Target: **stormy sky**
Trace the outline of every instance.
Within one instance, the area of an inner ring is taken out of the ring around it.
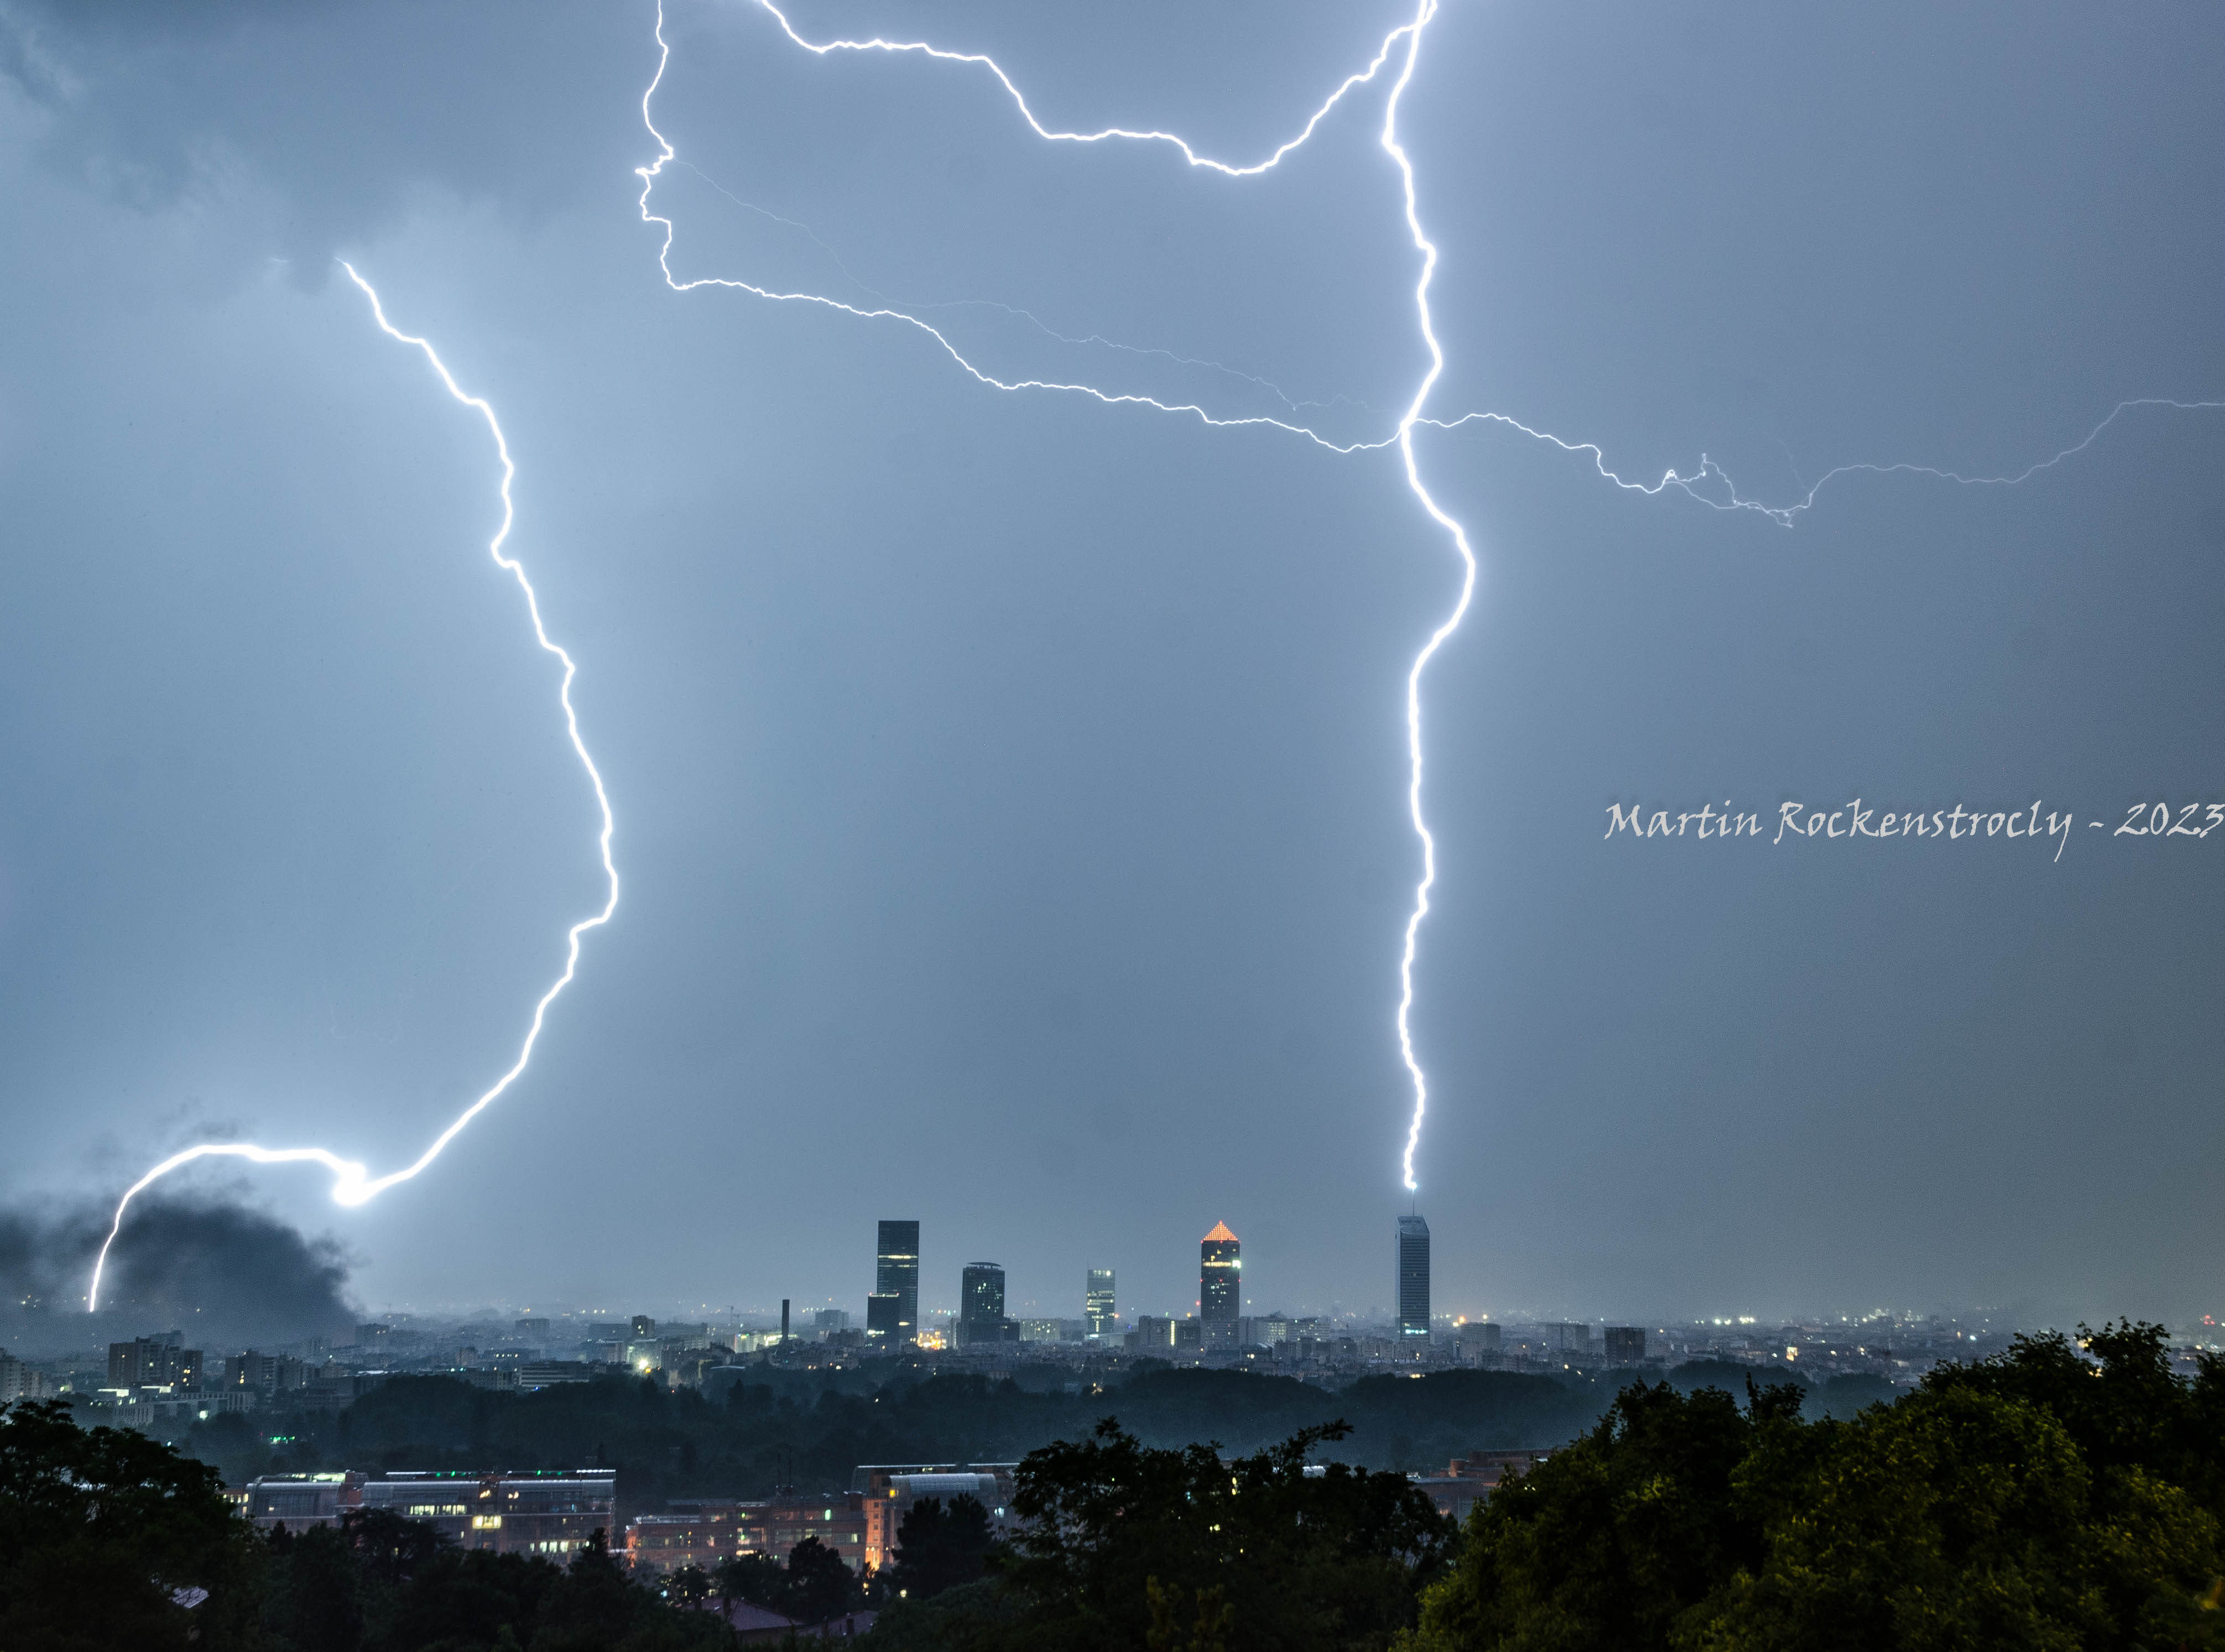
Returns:
[[[863,1304],[876,1217],[922,1219],[926,1300],[948,1304],[964,1262],[1003,1261],[1016,1307],[1076,1313],[1086,1267],[1117,1268],[1125,1310],[1187,1307],[1200,1233],[1228,1222],[1258,1311],[1386,1303],[1410,1094],[1392,1033],[1399,944],[1420,858],[1405,814],[1404,674],[1459,590],[1456,554],[1409,491],[1397,455],[973,379],[917,326],[666,280],[638,206],[656,9],[624,3],[66,6],[9,0],[0,20],[0,1199],[100,1204],[166,1153],[207,1138],[327,1147],[381,1172],[404,1164],[508,1066],[573,923],[601,904],[594,810],[516,590],[488,561],[498,471],[485,428],[372,321],[341,256],[498,411],[517,465],[516,531],[613,804],[624,891],[522,1079],[417,1180],[342,1211],[314,1168],[184,1174],[168,1187],[312,1235],[286,1275],[383,1305]],[[1421,472],[1480,556],[1475,609],[1426,677],[1427,805],[1441,855],[1413,1020],[1434,1096],[1417,1164],[1444,1312],[1641,1315],[1944,1307],[2050,1315],[2216,1312],[2225,835],[2120,833],[2133,810],[2224,803],[2225,413],[2146,406],[2014,487],[1862,472],[1835,477],[1792,523],[1602,481],[1593,462],[1488,421],[1417,433]],[[1785,506],[1848,463],[2006,477],[2081,442],[2127,398],[2225,399],[2223,15],[2203,7],[1448,3],[1429,24],[1399,120],[1437,267],[1436,419],[1495,412],[1599,450],[1631,482],[1714,463],[1744,497]],[[672,270],[918,315],[985,371],[1286,419],[1343,445],[1388,436],[1427,366],[1380,77],[1271,174],[1233,181],[1156,144],[1046,145],[978,67],[800,51],[745,0],[671,0],[657,101]],[[1410,13],[1401,5],[1049,8],[857,3],[796,9],[811,38],[884,33],[995,56],[1052,128],[1162,127],[1237,162],[1267,155]],[[2063,813],[2069,839],[1772,837],[1784,803],[1834,809]],[[1725,802],[1766,820],[1760,839],[1603,838],[1610,805],[1677,814]]]

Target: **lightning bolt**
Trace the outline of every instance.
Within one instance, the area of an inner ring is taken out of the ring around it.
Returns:
[[[708,287],[737,290],[769,301],[825,307],[865,320],[897,321],[927,333],[967,375],[986,387],[1005,391],[1046,390],[1082,395],[1109,406],[1133,405],[1189,415],[1213,427],[1268,425],[1341,454],[1398,447],[1410,487],[1426,514],[1449,535],[1461,569],[1456,603],[1414,659],[1407,677],[1406,714],[1410,763],[1409,811],[1423,851],[1423,870],[1404,934],[1396,1027],[1401,1055],[1413,1085],[1414,1107],[1402,1165],[1406,1187],[1415,1188],[1412,1162],[1427,1105],[1427,1078],[1415,1049],[1410,1027],[1417,943],[1436,877],[1436,844],[1422,807],[1424,772],[1421,686],[1429,665],[1463,620],[1472,604],[1479,566],[1465,529],[1434,499],[1422,480],[1413,436],[1445,363],[1433,329],[1428,298],[1439,256],[1420,223],[1414,167],[1397,136],[1398,109],[1416,68],[1424,29],[1437,12],[1437,0],[1423,0],[1412,19],[1387,34],[1370,62],[1342,80],[1291,137],[1257,162],[1239,166],[1201,154],[1178,134],[1112,127],[1082,134],[1045,127],[1004,68],[986,54],[950,52],[923,42],[872,40],[815,42],[800,35],[773,0],[757,0],[792,43],[820,57],[846,52],[906,54],[986,70],[1004,90],[1030,129],[1046,142],[1087,144],[1119,140],[1170,146],[1191,167],[1241,180],[1270,172],[1304,144],[1348,93],[1373,81],[1394,60],[1401,61],[1387,103],[1379,141],[1401,175],[1407,225],[1423,263],[1414,302],[1429,364],[1393,434],[1372,442],[1336,443],[1304,425],[1269,416],[1220,417],[1195,402],[1167,402],[1145,395],[1110,393],[1087,383],[1039,379],[1001,380],[970,362],[941,331],[913,313],[888,305],[865,308],[810,292],[781,291],[728,276],[681,279],[670,268],[675,226],[650,208],[656,181],[677,153],[654,123],[651,104],[671,61],[661,0],[656,26],[659,65],[641,100],[643,123],[658,147],[657,159],[637,171],[643,181],[638,206],[643,223],[662,228],[659,268],[669,288],[681,294]]]
[[[247,1142],[202,1143],[181,1151],[152,1168],[124,1193],[95,1263],[86,1298],[87,1312],[97,1312],[105,1265],[134,1199],[161,1179],[192,1162],[209,1158],[234,1158],[261,1165],[315,1162],[333,1173],[333,1199],[345,1206],[361,1206],[395,1184],[413,1179],[430,1165],[475,1117],[506,1092],[526,1070],[542,1030],[548,1008],[575,977],[584,934],[608,923],[618,906],[620,883],[610,847],[615,822],[602,777],[582,738],[570,691],[578,669],[571,655],[547,632],[536,593],[521,561],[504,550],[515,521],[511,487],[517,471],[498,418],[487,400],[465,392],[428,339],[403,332],[389,320],[377,291],[344,259],[340,266],[368,301],[377,326],[391,339],[419,350],[451,397],[484,418],[500,462],[501,522],[487,548],[495,564],[517,581],[539,647],[561,663],[559,698],[571,745],[593,789],[602,821],[597,844],[609,891],[601,910],[570,926],[564,970],[536,1002],[523,1041],[512,1065],[447,1126],[414,1162],[376,1178],[363,1165],[321,1148],[270,1149]]]
[[[988,55],[885,38],[813,41],[800,33],[774,0],[755,0],[793,45],[821,59],[838,54],[886,54],[984,70],[996,81],[1035,136],[1052,143],[1093,144],[1115,140],[1170,146],[1191,167],[1242,180],[1268,173],[1309,141],[1339,104],[1398,60],[1378,142],[1399,174],[1405,225],[1421,264],[1412,298],[1427,366],[1395,428],[1376,440],[1338,443],[1301,422],[1264,415],[1220,416],[1200,404],[1105,390],[1087,383],[996,377],[968,359],[944,332],[910,311],[886,302],[868,308],[809,291],[785,291],[724,275],[681,278],[672,269],[675,225],[650,207],[656,182],[669,165],[684,166],[740,206],[804,231],[864,290],[872,292],[809,228],[740,199],[683,160],[654,123],[651,106],[671,62],[662,0],[658,1],[655,34],[659,61],[642,98],[642,119],[659,154],[639,169],[641,220],[662,231],[657,262],[665,283],[675,294],[720,288],[776,302],[823,307],[868,321],[891,321],[923,332],[974,382],[999,391],[1041,390],[1080,395],[1109,406],[1134,406],[1190,416],[1213,427],[1271,427],[1341,455],[1397,449],[1408,488],[1424,514],[1448,535],[1461,574],[1455,604],[1417,652],[1406,676],[1405,715],[1409,764],[1408,813],[1422,852],[1422,867],[1403,937],[1395,1029],[1414,1100],[1400,1166],[1404,1187],[1417,1190],[1413,1164],[1429,1100],[1428,1076],[1417,1056],[1411,1027],[1419,940],[1436,880],[1436,844],[1423,808],[1425,770],[1422,687],[1429,667],[1461,625],[1473,605],[1480,565],[1465,527],[1429,493],[1416,450],[1416,431],[1426,427],[1447,434],[1474,423],[1496,424],[1568,453],[1589,455],[1597,476],[1619,489],[1657,497],[1674,491],[1717,511],[1754,513],[1790,529],[1834,479],[1857,474],[1918,476],[1969,486],[2013,486],[2087,450],[2117,418],[2133,409],[2221,410],[2225,401],[2139,397],[2121,401],[2079,441],[2013,474],[1981,477],[1916,463],[1850,463],[1830,468],[1790,504],[1773,504],[1742,494],[1728,474],[1706,454],[1689,475],[1672,468],[1651,482],[1611,470],[1598,444],[1569,440],[1500,412],[1472,412],[1448,421],[1426,416],[1426,408],[1446,366],[1429,302],[1440,253],[1421,223],[1416,168],[1398,137],[1398,116],[1440,0],[1421,0],[1412,18],[1389,32],[1367,65],[1342,79],[1293,136],[1257,162],[1236,165],[1204,155],[1174,132],[1112,127],[1081,133],[1046,127],[1009,74]],[[1071,339],[1042,327],[1061,341],[1168,357],[1189,365],[1216,366],[1091,336]],[[1300,407],[1267,381],[1257,379],[1295,414]],[[1029,313],[998,305],[1039,326]]]

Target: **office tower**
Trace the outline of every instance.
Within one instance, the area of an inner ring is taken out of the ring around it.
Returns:
[[[872,1293],[866,1299],[865,1333],[868,1343],[876,1345],[892,1345],[903,1340],[905,1334],[900,1322],[902,1298],[896,1293]]]
[[[1085,1333],[1090,1337],[1100,1337],[1113,1332],[1118,1322],[1115,1298],[1115,1276],[1112,1269],[1091,1269],[1087,1271],[1085,1300]]]
[[[110,1386],[117,1388],[165,1387],[192,1389],[200,1386],[202,1351],[181,1347],[182,1333],[172,1332],[109,1345],[108,1366]]]
[[[657,1335],[657,1323],[653,1317],[636,1313],[631,1320],[631,1335],[637,1339],[652,1338]]]
[[[871,1341],[891,1345],[916,1339],[918,1334],[919,1221],[914,1220],[883,1220],[878,1223],[876,1289],[868,1301],[868,1337]]]
[[[1199,1300],[1203,1345],[1209,1347],[1234,1347],[1242,1301],[1240,1248],[1237,1237],[1220,1222],[1201,1242],[1201,1294]]]
[[[1005,1271],[1000,1265],[992,1263],[975,1263],[962,1269],[960,1313],[960,1322],[970,1326],[999,1322],[1005,1318]]]
[[[1430,1235],[1425,1220],[1417,1213],[1398,1218],[1396,1301],[1399,1338],[1427,1341],[1430,1333]]]
[[[1611,1368],[1630,1368],[1642,1364],[1645,1356],[1646,1333],[1643,1328],[1610,1326],[1604,1329],[1604,1351],[1606,1364]]]

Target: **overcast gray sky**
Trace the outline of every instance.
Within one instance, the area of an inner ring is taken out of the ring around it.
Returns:
[[[863,1303],[876,1217],[920,1218],[928,1300],[950,1301],[963,1262],[1003,1260],[1016,1303],[1075,1313],[1086,1267],[1117,1267],[1127,1310],[1188,1307],[1200,1233],[1228,1222],[1258,1310],[1385,1303],[1409,1095],[1392,1033],[1398,945],[1419,858],[1404,816],[1404,674],[1460,573],[1388,452],[1340,456],[1288,434],[976,383],[918,328],[726,290],[670,291],[637,206],[656,13],[643,3],[63,7],[0,7],[0,1193],[20,1202],[107,1200],[164,1152],[223,1135],[403,1165],[507,1066],[572,924],[601,902],[593,808],[517,594],[485,554],[498,513],[490,441],[336,271],[343,255],[499,414],[517,461],[517,532],[616,810],[624,893],[522,1079],[420,1179],[343,1212],[311,1168],[185,1172],[345,1245],[366,1304]],[[1476,606],[1425,682],[1438,903],[1422,939],[1414,1029],[1435,1095],[1417,1163],[1442,1310],[1510,1315],[1999,1306],[2041,1314],[2216,1312],[2225,839],[2117,835],[2134,805],[2224,802],[2225,413],[2143,408],[2013,489],[1864,472],[1831,480],[1796,524],[1612,487],[1576,456],[1487,422],[1419,436],[1423,473],[1482,558]],[[1634,480],[1714,459],[1746,495],[1783,505],[1848,462],[2009,475],[2080,441],[2124,398],[2222,399],[2225,19],[2214,7],[1448,3],[1429,28],[1401,121],[1438,268],[1439,418],[1494,411],[1585,443]],[[912,310],[990,371],[1282,415],[1345,442],[1387,435],[1426,366],[1380,85],[1357,92],[1273,174],[1233,181],[1157,145],[1046,145],[981,69],[800,51],[745,0],[673,0],[656,122],[679,152],[657,187],[675,271]],[[1239,162],[1266,155],[1405,16],[1405,7],[859,5],[799,7],[802,33],[920,38],[997,58],[1050,127],[1161,126]],[[2070,842],[1601,840],[1608,807],[1843,806],[2076,811]]]

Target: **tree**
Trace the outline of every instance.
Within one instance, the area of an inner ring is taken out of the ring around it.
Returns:
[[[946,1509],[940,1499],[930,1497],[916,1500],[900,1522],[891,1581],[905,1598],[925,1599],[981,1576],[995,1537],[988,1511],[975,1497],[961,1493]]]
[[[274,1532],[262,1618],[264,1628],[285,1652],[356,1652],[363,1645],[366,1613],[366,1579],[361,1555],[341,1529],[314,1524],[296,1535]]]
[[[545,1606],[563,1574],[553,1563],[538,1557],[441,1548],[382,1601],[374,1598],[371,1625],[364,1642],[369,1652],[513,1652],[535,1643]]]
[[[2149,1603],[2194,1596],[2216,1574],[2217,1525],[2182,1491],[2139,1472],[2118,1489],[2119,1519],[2091,1519],[2092,1474],[2071,1435],[2048,1410],[2013,1397],[1949,1385],[1828,1428],[1828,1450],[1789,1466],[1757,1453],[1740,1472],[1770,1505],[1765,1561],[1754,1572],[1741,1571],[1688,1626],[1683,1644],[1711,1652],[1864,1652],[1883,1645],[1923,1652],[1975,1647],[2055,1649],[2157,1644]]]
[[[252,1643],[259,1551],[248,1528],[234,1517],[214,1471],[135,1432],[102,1427],[79,1429],[65,1402],[47,1400],[0,1407],[0,1645],[13,1652],[101,1652],[121,1645],[154,1650],[193,1643],[208,1652]]]
[[[851,1603],[856,1579],[837,1552],[825,1546],[815,1537],[807,1537],[793,1548],[787,1565],[785,1582],[777,1608],[802,1624],[818,1624],[841,1614]]]
[[[1544,1639],[1569,1649],[1666,1649],[1677,1620],[1744,1567],[1758,1566],[1763,1555],[1763,1520],[1738,1493],[1733,1479],[1759,1428],[1794,1429],[1797,1389],[1750,1390],[1746,1411],[1721,1389],[1702,1389],[1686,1396],[1664,1383],[1626,1388],[1591,1434],[1502,1484],[1471,1516],[1467,1545],[1448,1579],[1430,1594],[1421,1617],[1429,1638],[1458,1647],[1530,1645]]]
[[[732,1556],[720,1562],[713,1575],[714,1588],[722,1600],[739,1600],[769,1609],[775,1609],[786,1582],[786,1572],[777,1559],[758,1552]]]
[[[1627,1388],[1593,1433],[1506,1484],[1470,1516],[1465,1552],[1425,1601],[1412,1652],[1547,1648],[1605,1652],[1943,1652],[1963,1648],[2123,1649],[2222,1645],[2220,1522],[2174,1474],[2202,1482],[2225,1443],[2200,1431],[2215,1371],[2205,1365],[2190,1384],[2171,1373],[2157,1328],[2125,1326],[2074,1347],[2063,1338],[2023,1339],[2000,1359],[1938,1370],[1916,1395],[1839,1420],[1803,1422],[1797,1389],[1749,1389],[1744,1412],[1721,1390]]]
[[[452,1547],[449,1540],[430,1523],[407,1518],[389,1509],[371,1508],[345,1510],[341,1516],[341,1530],[360,1559],[365,1575],[390,1586],[397,1586],[425,1568],[445,1549]]]
[[[679,1567],[665,1577],[661,1592],[666,1600],[684,1606],[694,1606],[711,1597],[714,1586],[709,1575],[699,1567],[691,1564]]]
[[[1184,1652],[1290,1652],[1381,1647],[1412,1620],[1417,1589],[1440,1569],[1454,1529],[1404,1476],[1307,1464],[1319,1446],[1343,1436],[1340,1423],[1304,1429],[1271,1449],[1228,1463],[1208,1444],[1178,1451],[1146,1448],[1108,1417],[1082,1442],[1062,1442],[1030,1454],[1018,1468],[1013,1505],[1023,1521],[997,1571],[1032,1607],[1014,1646],[1139,1646],[1159,1638]]]

